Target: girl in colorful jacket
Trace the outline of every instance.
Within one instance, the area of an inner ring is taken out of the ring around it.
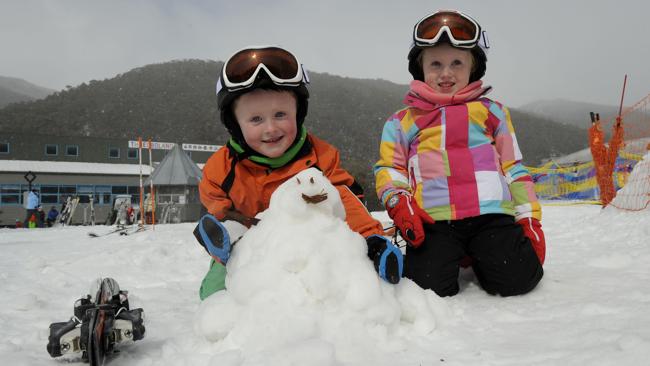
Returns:
[[[441,296],[453,296],[459,292],[458,275],[460,264],[471,264],[480,285],[487,293],[507,296],[523,294],[532,290],[542,278],[545,253],[545,241],[540,222],[541,211],[530,175],[524,167],[508,108],[484,96],[492,88],[483,85],[481,80],[486,70],[488,43],[486,33],[475,20],[460,11],[437,11],[421,20],[414,27],[413,44],[408,56],[410,72],[414,79],[404,100],[405,108],[396,112],[385,122],[380,147],[380,158],[374,167],[377,193],[407,244],[403,274],[425,289],[431,289]]]
[[[201,300],[225,287],[226,265],[233,245],[245,232],[247,228],[257,223],[256,215],[268,208],[272,194],[281,184],[300,172],[311,167],[317,167],[337,189],[346,212],[346,220],[350,228],[366,238],[369,256],[381,277],[391,283],[397,283],[402,275],[402,253],[384,236],[381,224],[371,216],[355,193],[360,193],[360,187],[351,175],[340,166],[338,150],[326,142],[308,133],[303,124],[307,111],[309,93],[306,87],[308,80],[305,71],[294,55],[288,51],[277,47],[253,47],[238,51],[225,62],[217,86],[217,96],[221,119],[231,136],[226,146],[215,152],[206,162],[199,188],[201,201],[210,213],[201,218],[194,232],[195,237],[212,257],[210,268],[201,285],[200,294]]]

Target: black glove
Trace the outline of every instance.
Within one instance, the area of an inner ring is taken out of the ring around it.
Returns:
[[[389,238],[377,235],[372,235],[366,238],[368,250],[368,256],[373,262],[376,270],[381,278],[392,284],[397,284],[402,276],[403,270],[403,256],[399,248],[392,243]]]

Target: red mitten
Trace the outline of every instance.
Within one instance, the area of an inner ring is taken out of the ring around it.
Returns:
[[[543,265],[545,260],[545,254],[546,250],[545,237],[541,225],[540,221],[534,218],[525,218],[517,221],[517,224],[521,225],[524,231],[525,236],[530,239],[532,245],[538,257],[541,264]]]
[[[395,194],[387,201],[387,211],[389,215],[393,220],[395,226],[400,232],[402,237],[406,240],[408,244],[416,248],[420,246],[424,240],[425,235],[424,231],[423,224],[434,224],[435,222],[431,216],[418,206],[414,199],[410,195],[402,194]]]

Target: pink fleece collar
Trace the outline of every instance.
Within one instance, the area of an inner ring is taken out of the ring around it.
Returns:
[[[424,82],[417,80],[410,82],[410,89],[403,101],[406,105],[423,110],[433,110],[448,105],[463,103],[474,100],[487,93],[492,89],[491,86],[483,87],[480,80],[471,83],[453,95],[443,94],[436,91]]]

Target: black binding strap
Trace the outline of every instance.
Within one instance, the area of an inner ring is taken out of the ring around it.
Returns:
[[[232,156],[231,165],[229,170],[221,185],[221,189],[224,191],[227,196],[229,196],[229,192],[234,182],[235,176],[235,167],[239,159],[239,154],[235,151],[236,150],[229,145],[231,144],[227,144],[227,147],[231,156]]]
[[[360,185],[356,179],[355,178],[353,182],[349,187],[353,194],[354,194],[360,198],[361,200],[363,196],[364,198],[364,190],[362,186]]]

